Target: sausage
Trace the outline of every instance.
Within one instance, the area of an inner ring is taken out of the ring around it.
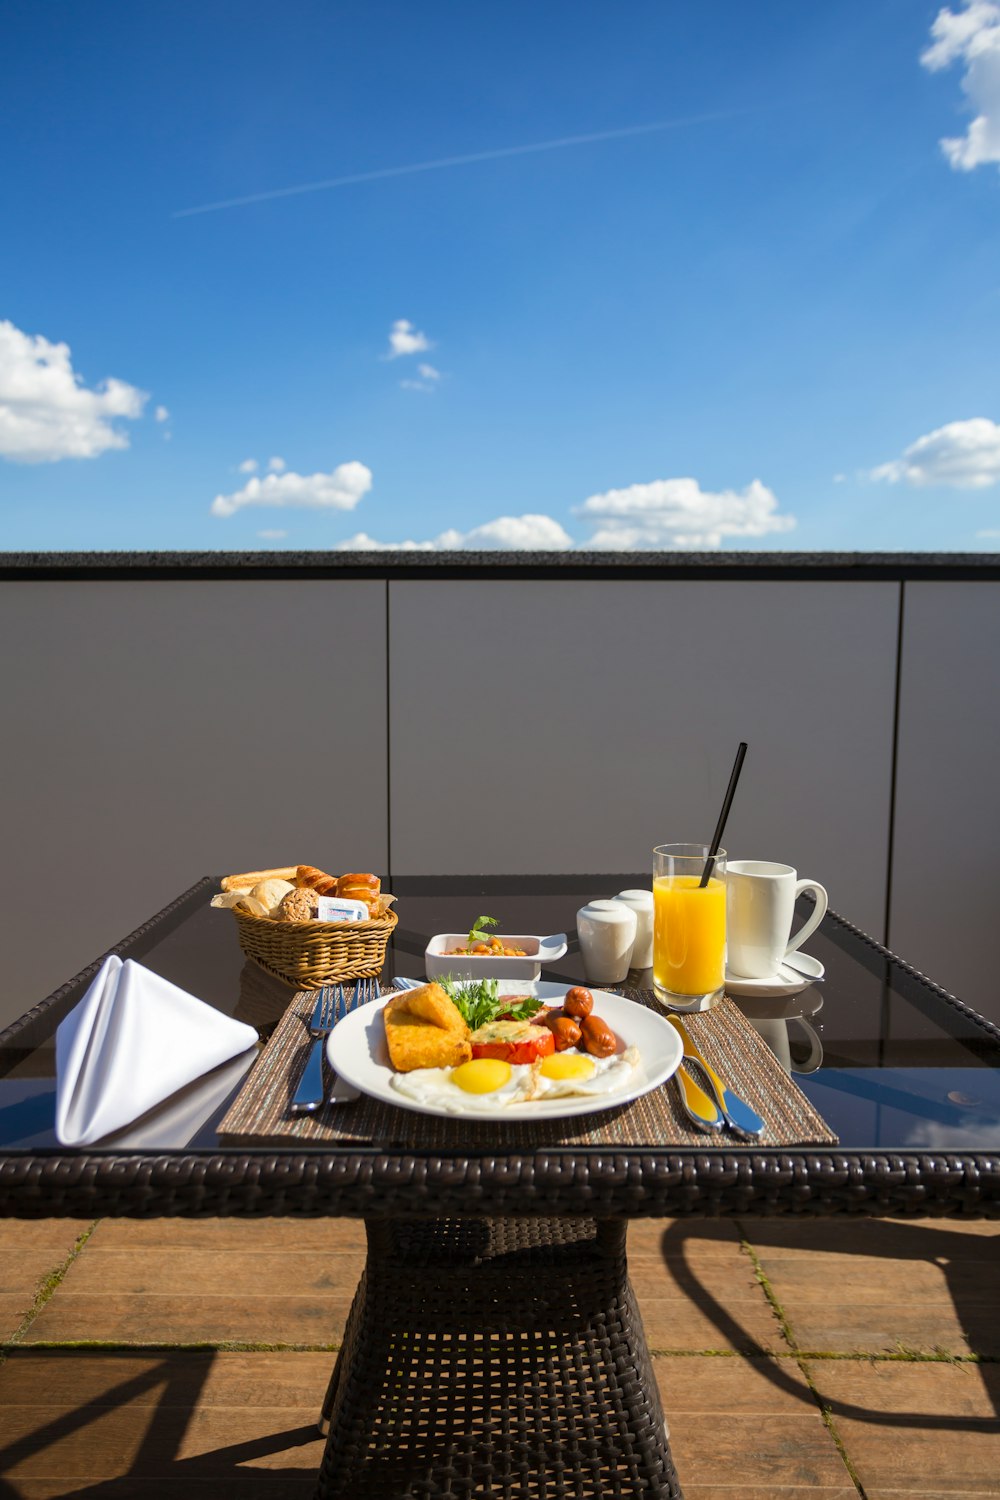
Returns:
[[[556,1051],[562,1051],[578,1045],[581,1040],[581,1026],[573,1017],[556,1015],[549,1024],[555,1039]]]
[[[575,986],[567,992],[563,1005],[563,1009],[566,1015],[579,1019],[588,1016],[593,1008],[593,996],[589,990],[580,986]]]
[[[597,1057],[608,1057],[616,1050],[617,1040],[614,1033],[600,1017],[592,1014],[584,1017],[580,1023],[582,1034],[582,1044],[588,1053]]]

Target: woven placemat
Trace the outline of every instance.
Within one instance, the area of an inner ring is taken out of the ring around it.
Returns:
[[[757,1143],[744,1142],[727,1130],[710,1135],[692,1129],[681,1110],[673,1080],[632,1102],[610,1109],[562,1119],[501,1123],[416,1114],[368,1097],[303,1116],[292,1115],[287,1107],[304,1066],[309,1044],[307,1025],[317,993],[297,992],[219,1127],[219,1134],[246,1144],[267,1141],[335,1146],[363,1144],[459,1152],[466,1149],[516,1149],[560,1145],[692,1147],[714,1149],[801,1144],[836,1144],[838,1139],[792,1079],[785,1073],[771,1050],[728,997],[708,1012],[683,1018],[693,1040],[708,1060],[765,1121],[765,1132]],[[622,988],[615,991],[662,1014],[667,1014],[650,990]]]

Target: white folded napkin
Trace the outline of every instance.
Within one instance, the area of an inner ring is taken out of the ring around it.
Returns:
[[[65,1145],[88,1145],[133,1121],[195,1079],[245,1051],[259,1040],[254,1028],[217,1011],[136,962],[109,955],[82,1000],[58,1026],[56,1038],[56,1136]]]

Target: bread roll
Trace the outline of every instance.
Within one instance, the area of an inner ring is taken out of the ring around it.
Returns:
[[[271,878],[262,881],[253,887],[250,895],[262,904],[269,915],[277,915],[281,903],[284,897],[295,888],[288,880]]]
[[[284,896],[281,902],[280,909],[276,915],[280,920],[288,922],[304,922],[313,919],[316,915],[319,897],[317,892],[309,888],[294,888]]]

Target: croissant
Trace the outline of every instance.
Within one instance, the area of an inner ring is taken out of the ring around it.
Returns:
[[[296,871],[294,879],[296,887],[314,889],[319,895],[333,895],[338,894],[338,879],[329,875],[315,867],[300,865]]]

